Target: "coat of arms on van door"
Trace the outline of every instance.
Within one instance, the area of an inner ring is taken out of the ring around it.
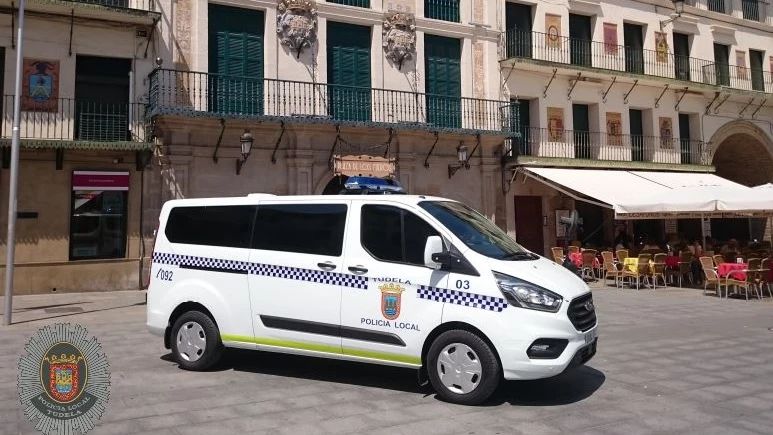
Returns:
[[[53,60],[33,59],[25,58],[23,64],[23,87],[21,109],[25,111],[52,112],[58,112],[58,90],[60,69],[58,60]]]
[[[401,294],[405,289],[400,285],[392,283],[388,283],[378,287],[381,292],[381,311],[385,319],[390,320],[394,320],[399,317],[401,308]]]
[[[401,69],[403,61],[411,58],[415,49],[415,24],[413,14],[399,11],[387,11],[385,14],[382,32],[383,38],[383,45],[386,51],[386,57],[397,64],[399,69]]]
[[[295,57],[299,57],[303,47],[310,47],[316,42],[317,32],[317,9],[316,0],[279,0],[277,7],[277,32],[282,43],[288,46],[297,53]]]

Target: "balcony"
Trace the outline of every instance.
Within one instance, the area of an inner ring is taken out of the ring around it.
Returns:
[[[669,165],[687,165],[706,166],[711,164],[710,153],[707,145],[701,141],[667,137],[636,135],[616,135],[600,132],[561,130],[528,127],[522,130],[523,137],[515,139],[508,139],[506,156],[510,162],[521,163],[534,160],[541,160],[555,164],[563,160],[566,165],[587,166],[610,166],[606,162],[623,162],[627,165],[649,167]]]
[[[25,9],[31,16],[40,15],[61,15],[74,18],[82,18],[101,21],[117,22],[150,25],[161,17],[157,4],[157,0],[31,0],[26,3]],[[0,7],[16,10],[18,6],[18,0],[0,0]]]
[[[768,93],[773,93],[773,78],[770,71],[756,70],[724,64],[718,64],[713,61],[678,55],[668,52],[659,52],[655,50],[639,49],[595,41],[582,40],[565,37],[550,39],[547,34],[513,29],[506,33],[506,57],[511,59],[555,66],[564,66],[572,69],[610,73],[621,73],[630,75],[672,80],[689,84]]]
[[[265,79],[171,70],[157,69],[150,74],[150,116],[168,115],[172,116],[275,120],[281,121],[393,127],[408,129],[470,133],[485,132],[490,134],[509,135],[515,122],[514,104],[510,102],[428,94],[402,91],[272,79]]]
[[[138,150],[150,148],[150,137],[146,127],[146,105],[142,104],[77,101],[66,97],[41,103],[23,100],[20,123],[20,135],[22,147],[31,148],[105,149],[120,150]],[[13,119],[13,96],[7,94],[3,99],[3,121],[0,127],[0,141],[3,146],[8,146],[12,135]]]

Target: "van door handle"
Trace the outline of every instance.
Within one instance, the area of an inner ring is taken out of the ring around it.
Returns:
[[[352,272],[356,273],[363,274],[368,272],[368,269],[364,267],[360,266],[351,266],[347,268]]]
[[[319,268],[323,269],[324,270],[334,270],[336,267],[336,265],[331,262],[321,262],[317,264]]]

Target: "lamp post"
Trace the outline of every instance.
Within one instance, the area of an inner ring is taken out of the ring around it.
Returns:
[[[17,35],[14,100],[14,108],[12,134],[9,191],[7,243],[5,282],[4,319],[4,326],[11,325],[13,284],[15,255],[15,229],[17,209],[17,197],[19,162],[20,130],[20,116],[22,73],[24,18],[25,0],[19,0],[19,21]]]
[[[457,158],[460,164],[456,165],[449,165],[448,169],[448,173],[449,179],[453,177],[456,172],[463,167],[469,170],[469,155],[467,146],[462,143],[457,147]]]
[[[660,21],[660,27],[662,31],[666,25],[674,21],[679,18],[683,14],[684,10],[685,2],[684,0],[672,0],[673,6],[674,4],[675,13],[671,15],[670,19]]]
[[[251,149],[254,141],[253,135],[251,134],[250,130],[246,129],[240,138],[241,155],[242,157],[241,159],[237,159],[236,164],[236,174],[239,175],[242,167],[251,153]]]

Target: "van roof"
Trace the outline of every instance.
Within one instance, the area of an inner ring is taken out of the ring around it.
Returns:
[[[305,195],[276,195],[264,193],[253,193],[245,196],[235,197],[214,197],[181,199],[171,200],[166,203],[171,206],[219,205],[236,204],[255,204],[261,201],[281,202],[285,201],[290,202],[333,202],[342,200],[375,203],[397,203],[410,204],[414,205],[421,201],[455,201],[446,198],[424,195]]]

